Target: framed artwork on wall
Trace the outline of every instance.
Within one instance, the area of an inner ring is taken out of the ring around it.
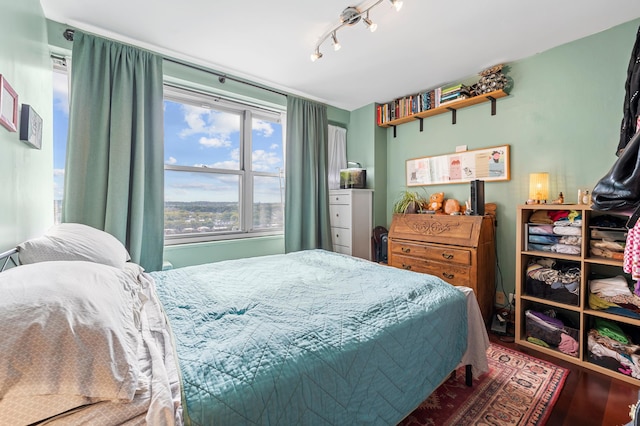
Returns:
[[[11,132],[16,132],[18,123],[18,95],[9,84],[4,76],[0,74],[0,123]]]
[[[20,139],[34,148],[41,149],[42,143],[42,132],[43,120],[29,104],[23,104],[21,109],[20,130]]]
[[[485,181],[501,181],[510,180],[509,145],[504,145],[482,149],[471,150],[436,156],[411,159],[406,161],[406,186],[418,186],[440,184],[463,183],[478,179]]]

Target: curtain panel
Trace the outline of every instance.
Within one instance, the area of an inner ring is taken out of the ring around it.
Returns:
[[[82,223],[111,233],[127,247],[133,260],[149,271],[158,270],[162,268],[164,215],[163,126],[163,85],[162,58],[146,51],[76,31],[73,42],[70,111],[62,221]]]
[[[285,252],[289,252],[319,248],[332,250],[329,214],[328,195],[328,123],[326,106],[289,95],[287,102],[286,171],[285,238]]]

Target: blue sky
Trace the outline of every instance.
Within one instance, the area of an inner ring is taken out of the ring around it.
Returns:
[[[54,199],[58,200],[62,199],[64,179],[64,170],[66,150],[66,140],[68,132],[69,97],[67,73],[55,71],[53,73],[53,120],[54,166]]]
[[[231,170],[239,170],[239,146],[241,122],[240,115],[188,105],[165,101],[165,153],[164,158],[165,164],[170,164]],[[165,176],[165,197],[167,201],[238,201],[239,180],[237,175],[200,173],[168,172]],[[254,171],[276,173],[283,168],[283,137],[281,124],[254,118],[252,125],[252,167]],[[54,72],[53,84],[54,90],[54,199],[62,199],[66,145],[68,127],[68,86],[66,73]],[[281,198],[280,182],[279,178],[259,178],[254,184],[254,201],[269,202],[279,202]]]

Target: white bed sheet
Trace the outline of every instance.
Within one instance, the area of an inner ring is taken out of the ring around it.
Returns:
[[[478,376],[489,371],[488,360],[486,353],[490,345],[490,341],[488,335],[485,325],[475,294],[471,288],[467,287],[456,287],[466,295],[467,303],[468,332],[467,341],[467,349],[462,358],[460,366],[467,365],[472,365],[472,373],[474,377]]]

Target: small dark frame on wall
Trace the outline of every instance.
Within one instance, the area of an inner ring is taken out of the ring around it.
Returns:
[[[4,76],[0,74],[0,123],[11,132],[17,132],[18,116],[18,95],[9,84]]]
[[[41,149],[42,143],[42,134],[43,120],[29,104],[23,104],[21,109],[20,130],[20,139],[34,148]]]

